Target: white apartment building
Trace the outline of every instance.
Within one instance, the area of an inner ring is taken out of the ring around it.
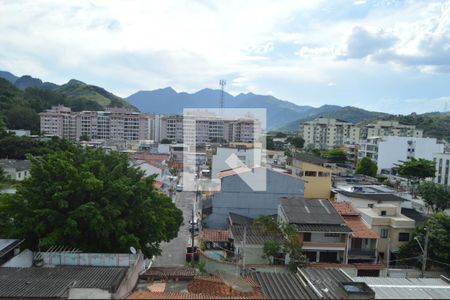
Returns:
[[[336,119],[324,118],[317,118],[317,119],[300,124],[299,134],[305,141],[305,146],[322,149],[326,149],[341,146],[345,144],[354,144],[358,142],[360,138],[360,129],[352,123],[345,121]]]
[[[411,158],[433,160],[433,153],[443,153],[444,145],[437,143],[437,138],[421,138],[409,137],[388,136],[384,137],[374,137],[361,141],[359,152],[359,158],[368,157],[377,163],[378,171],[376,172],[380,173],[384,170],[390,170],[396,165]]]
[[[417,128],[413,125],[405,125],[401,124],[397,121],[380,120],[375,123],[368,124],[362,128],[361,136],[364,138],[376,137],[389,136],[414,137],[421,138],[423,135],[423,130]]]
[[[183,141],[183,116],[181,115],[169,115],[161,117],[160,122],[160,129],[161,135],[160,139],[163,140],[163,139],[167,139],[173,142],[180,143],[184,142]]]
[[[253,143],[258,141],[261,135],[261,122],[254,118],[249,117],[247,118],[241,118],[237,120],[231,121],[226,122],[225,130],[224,135],[225,140],[232,142],[240,142]]]
[[[147,140],[150,136],[150,118],[146,115],[129,109],[121,108],[108,108],[103,111],[92,111],[72,112],[70,108],[59,105],[39,114],[41,122],[41,133],[57,136],[71,140],[79,140],[80,136],[85,136],[91,139],[116,140]]]
[[[436,166],[436,175],[433,181],[436,183],[442,184],[450,186],[450,179],[449,181],[450,173],[450,153],[434,153],[433,156],[433,161],[435,162]]]

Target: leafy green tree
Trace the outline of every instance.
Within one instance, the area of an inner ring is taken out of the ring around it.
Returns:
[[[312,148],[310,152],[315,155],[320,157],[322,153],[321,153],[320,149],[314,148],[313,150]]]
[[[375,177],[377,173],[377,167],[376,163],[371,160],[371,159],[367,157],[364,157],[357,162],[356,170],[356,174],[361,174],[373,177]]]
[[[299,136],[289,136],[287,139],[288,142],[292,145],[297,148],[303,148],[305,142],[303,138]]]
[[[322,157],[332,162],[339,163],[345,163],[347,159],[347,153],[343,150],[339,148],[333,148],[335,149],[330,149],[325,151],[322,153]]]
[[[410,178],[423,179],[436,176],[435,175],[436,170],[434,161],[423,159],[418,159],[412,158],[404,162],[397,167],[397,170],[400,175]]]
[[[428,252],[427,269],[432,265],[445,268],[447,272],[450,272],[450,234],[449,236],[450,228],[450,217],[441,212],[435,214],[423,224],[421,226],[417,227],[409,242],[401,247],[399,253],[399,259],[402,259],[402,263],[408,265],[413,265],[419,267],[421,266],[421,258],[422,252],[415,238],[417,238],[423,248],[425,239],[426,230],[431,228],[429,235]]]
[[[69,150],[51,152],[47,155],[39,158],[30,158],[32,162],[31,177],[27,179],[18,187],[17,194],[2,201],[0,216],[8,218],[3,219],[3,230],[11,237],[17,236],[24,237],[28,246],[33,250],[44,249],[57,245],[63,245],[81,249],[86,252],[128,252],[130,245],[139,248],[148,257],[160,253],[160,243],[176,237],[183,220],[181,211],[172,203],[171,199],[153,188],[154,177],[143,178],[144,172],[129,166],[126,155],[116,152],[108,154],[99,149],[87,149],[77,146],[70,146]]]
[[[450,189],[448,186],[427,181],[423,181],[425,182],[420,183],[418,187],[418,193],[423,199],[426,204],[431,208],[433,212],[438,212],[443,211],[450,207]]]
[[[90,139],[88,135],[86,134],[84,134],[80,136],[79,139],[81,141],[90,141]]]
[[[263,246],[263,257],[269,259],[271,264],[273,264],[274,258],[278,257],[282,252],[282,248],[280,244],[277,241],[273,240],[268,240],[270,241],[266,241]]]

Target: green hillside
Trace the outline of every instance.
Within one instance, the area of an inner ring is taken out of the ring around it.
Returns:
[[[290,122],[279,128],[277,130],[281,131],[290,132],[298,132],[299,124],[303,122],[312,120],[319,117],[334,118],[354,123],[355,124],[362,122],[362,121],[379,119],[388,117],[390,115],[386,113],[369,111],[362,109],[350,106],[345,106],[347,107],[338,108],[334,110],[323,112],[304,118],[291,122]]]
[[[5,79],[0,78],[0,121],[9,129],[28,129],[35,133],[39,133],[39,118],[38,113],[43,111],[55,105],[61,104],[71,108],[73,111],[92,110],[101,110],[108,106],[117,107],[133,107],[124,100],[112,94],[101,88],[85,84],[74,80],[53,90],[46,90],[38,88],[28,88],[23,91],[19,89]]]
[[[396,120],[403,124],[408,125],[415,125],[418,129],[423,129],[425,137],[434,137],[440,139],[445,139],[446,141],[450,141],[450,112],[443,113],[437,112],[432,113],[418,114],[402,115],[392,116],[386,119],[392,120]]]
[[[77,80],[72,79],[66,84],[57,87],[54,91],[66,95],[69,100],[83,101],[92,101],[98,104],[102,107],[125,107],[134,108],[133,106],[123,99],[111,93],[100,87],[92,85],[87,84]]]

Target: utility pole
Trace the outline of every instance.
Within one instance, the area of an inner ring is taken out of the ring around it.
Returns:
[[[245,255],[246,239],[247,229],[247,225],[244,226],[244,231],[242,245],[242,273],[246,272],[245,271]]]
[[[426,229],[425,239],[423,252],[422,259],[422,278],[424,278],[425,274],[427,258],[428,248],[429,238],[429,234],[432,228],[432,224],[430,221],[429,224]]]

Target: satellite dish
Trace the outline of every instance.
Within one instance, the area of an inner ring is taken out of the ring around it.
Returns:
[[[134,254],[138,253],[137,252],[136,250],[133,246],[129,246],[131,247],[129,248],[131,253]]]

